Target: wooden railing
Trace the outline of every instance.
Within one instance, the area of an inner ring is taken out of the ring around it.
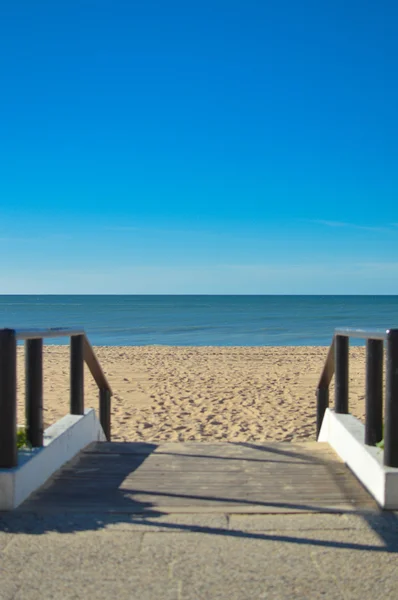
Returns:
[[[18,454],[17,449],[17,340],[25,340],[25,364],[26,386],[25,404],[26,410],[26,428],[27,440],[32,447],[43,447],[43,338],[70,337],[70,414],[84,415],[84,362],[87,365],[99,389],[99,418],[106,437],[110,441],[111,427],[110,420],[112,391],[93,349],[84,331],[79,329],[53,328],[54,329],[38,330],[30,329],[22,330],[4,329],[0,330],[0,468],[11,468],[17,465]]]
[[[365,444],[374,446],[384,438],[384,466],[398,467],[398,329],[390,329],[385,331],[352,329],[335,329],[334,335],[317,389],[317,436],[320,430],[326,409],[329,405],[329,387],[334,374],[335,378],[335,413],[348,414],[349,410],[349,337],[366,339],[366,386],[365,393],[366,405],[365,428]],[[386,364],[384,421],[383,428],[383,368],[384,344],[385,342]]]

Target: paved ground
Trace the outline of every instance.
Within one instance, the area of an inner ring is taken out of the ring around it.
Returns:
[[[310,447],[286,444],[278,446],[231,445],[224,448],[211,445],[143,446],[131,445],[95,445],[62,470],[43,488],[16,511],[0,514],[0,600],[85,599],[193,600],[328,599],[388,600],[398,598],[398,516],[393,513],[381,512],[349,471],[319,444],[314,455]]]
[[[309,599],[321,598],[340,599],[383,600],[397,598],[398,582],[398,520],[395,515],[372,513],[362,515],[350,514],[219,515],[171,515],[148,519],[117,514],[78,514],[43,516],[22,513],[1,517],[0,522],[0,598],[26,600],[91,598],[96,599],[184,600]]]

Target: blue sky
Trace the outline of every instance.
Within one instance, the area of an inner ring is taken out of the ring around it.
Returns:
[[[1,135],[0,154],[0,293],[243,293],[398,294],[398,37],[398,4],[392,0],[276,0],[126,1],[116,0],[22,1],[4,2],[0,10]]]

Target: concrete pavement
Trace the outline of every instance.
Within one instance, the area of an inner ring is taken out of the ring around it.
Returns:
[[[394,513],[329,514],[313,513],[273,515],[253,515],[221,514],[213,515],[177,514],[146,518],[123,514],[80,513],[43,515],[18,512],[0,515],[0,600],[89,599],[191,600],[312,599],[322,598],[335,599],[385,600],[398,597],[398,518]]]

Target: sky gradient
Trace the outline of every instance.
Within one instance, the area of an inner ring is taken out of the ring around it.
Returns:
[[[14,1],[0,8],[1,135],[0,154],[0,293],[101,293],[398,294],[398,36],[398,4],[392,0],[276,0],[126,1],[116,0]]]

